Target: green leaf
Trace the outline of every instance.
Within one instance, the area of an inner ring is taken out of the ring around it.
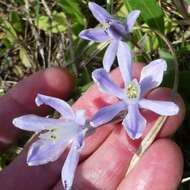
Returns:
[[[65,12],[70,15],[75,17],[78,23],[84,26],[85,25],[85,21],[84,17],[81,13],[81,12],[78,2],[75,0],[69,1],[71,0],[64,1],[66,0],[60,0],[60,4],[61,4]]]
[[[24,48],[21,47],[19,52],[19,56],[22,63],[25,67],[30,68],[32,67],[32,61]]]
[[[184,0],[186,1],[189,6],[190,4],[190,0]]]
[[[14,11],[10,13],[10,22],[14,28],[17,32],[22,32],[23,31],[23,27],[20,15],[16,12]]]
[[[6,20],[4,20],[0,18],[0,28],[2,28],[2,29],[5,33],[5,38],[12,44],[16,41],[17,37],[17,34],[14,28],[11,23]]]
[[[44,31],[47,32],[57,33],[66,31],[66,24],[65,20],[66,18],[64,13],[62,12],[59,13],[55,11],[52,14],[52,20],[51,24],[50,21],[48,17],[49,16],[38,16],[40,17],[36,18],[35,23],[36,27],[40,28],[39,29]]]
[[[151,28],[156,29],[162,32],[164,31],[164,23],[163,16],[164,16],[163,12],[157,3],[156,0],[124,0],[124,2],[127,7],[129,11],[136,9],[140,10],[141,12],[141,17],[145,23],[146,22],[150,27]]]

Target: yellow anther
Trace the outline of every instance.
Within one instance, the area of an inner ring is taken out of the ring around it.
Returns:
[[[107,22],[106,22],[102,24],[104,30],[107,30],[110,26],[111,25]]]
[[[127,90],[126,94],[127,92],[127,97],[130,99],[134,99],[138,97],[139,93],[139,90],[137,85],[133,83],[130,83],[127,87],[126,92]]]
[[[51,137],[50,135],[51,139],[55,140],[56,139],[56,135],[51,135]]]
[[[49,131],[51,132],[55,132],[57,130],[54,128]]]

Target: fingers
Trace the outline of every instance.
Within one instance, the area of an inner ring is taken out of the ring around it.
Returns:
[[[85,187],[89,187],[86,189],[91,189],[95,188],[100,189],[115,189],[123,178],[127,170],[128,166],[133,154],[138,146],[140,141],[132,141],[127,137],[126,133],[123,128],[119,127],[114,129],[112,133],[96,151],[87,159],[79,165],[76,175],[75,182],[75,187],[78,187],[80,189],[85,189]],[[176,129],[180,124],[182,120],[180,113],[177,117],[170,117],[164,126],[167,130],[171,132],[169,128],[172,124],[174,125],[173,129]],[[148,124],[150,128],[152,124]],[[161,164],[166,161],[162,160],[164,161],[159,164]],[[175,163],[170,163],[175,165]],[[179,163],[181,167],[181,163],[179,162]],[[180,175],[182,174],[177,173]],[[159,153],[158,156],[159,158]]]
[[[138,141],[132,141],[127,137],[126,133],[121,126],[118,125],[104,142],[90,157],[80,164],[77,170],[74,184],[74,188],[83,189],[104,189],[115,190],[124,176],[132,156],[136,149],[138,145]]]
[[[84,188],[83,184],[89,184],[94,187],[100,182],[102,187],[106,187],[111,181],[112,187],[116,187],[121,181],[125,173],[132,155],[134,152],[139,142],[131,142],[126,135],[125,131],[120,129],[122,128],[117,125],[109,124],[108,125],[97,130],[97,132],[90,136],[86,138],[85,142],[85,146],[81,155],[83,161],[86,158],[91,155],[88,159],[81,163],[78,168],[75,183],[78,187]],[[63,164],[65,158],[65,154],[56,162],[48,164],[43,166],[35,167],[30,167],[26,166],[26,161],[27,149],[25,149],[21,155],[9,166],[3,172],[0,178],[0,182],[5,183],[5,188],[10,186],[9,190],[14,189],[15,186],[10,184],[18,184],[18,189],[22,190],[30,188],[38,190],[45,190],[50,188],[59,180],[61,168]],[[115,99],[99,92],[94,84],[74,105],[75,109],[86,109],[89,118],[101,107],[108,104],[113,102]],[[123,84],[119,71],[115,70],[112,74],[112,78],[120,85],[122,86]],[[142,65],[134,64],[134,76],[138,78]],[[176,129],[179,124],[181,120],[182,114],[181,114],[174,124]],[[14,176],[12,171],[21,171],[24,175],[16,175]],[[7,178],[15,183],[8,183],[2,182]],[[28,188],[28,183],[29,185],[32,177],[34,183]],[[42,180],[45,183],[41,183]],[[90,170],[92,172],[87,172]],[[99,172],[99,175],[96,173]],[[106,178],[108,175],[108,179]],[[99,170],[95,169],[98,168]]]
[[[123,179],[119,186],[118,190],[134,189],[134,190],[138,189],[155,190],[175,190],[180,182],[183,170],[183,161],[181,152],[179,148],[175,143],[170,140],[166,139],[160,139],[153,143],[153,144],[147,151],[143,156],[140,161],[134,169],[129,173],[127,177]]]
[[[185,114],[185,108],[184,103],[181,97],[181,96],[178,95],[175,99],[175,103],[179,106],[179,111],[177,115],[171,116],[167,119],[158,136],[159,137],[166,137],[171,135],[175,132],[182,122],[184,118]],[[171,89],[165,88],[159,88],[154,90],[148,95],[148,97],[146,98],[153,100],[158,100],[173,101],[171,93],[172,93]],[[158,115],[146,110],[143,113],[148,122],[147,126],[144,131],[143,137],[144,137],[153,125],[155,121],[159,116]]]
[[[37,93],[41,93],[58,97],[63,98],[67,98],[73,87],[73,80],[70,74],[66,70],[62,70],[57,68],[52,68],[34,74],[18,83],[14,88],[10,90],[6,96],[0,98],[0,118],[1,122],[0,127],[0,150],[1,150],[16,139],[20,131],[20,130],[12,125],[12,119],[20,115],[29,113],[46,114],[49,109],[45,107],[38,108],[35,104],[34,100],[37,94]]]
[[[0,182],[5,189],[14,190],[16,185],[19,190],[24,190],[26,189],[31,190],[35,189],[36,190],[46,190],[52,187],[60,178],[60,172],[64,162],[66,153],[58,161],[41,166],[34,167],[30,167],[26,165],[26,159],[28,148],[27,146],[22,153],[4,170],[0,174]],[[74,105],[74,109],[85,109],[89,118],[101,107],[108,103],[112,103],[110,102],[113,101],[113,97],[109,99],[105,94],[100,93],[96,86],[94,85],[88,89],[86,93],[84,93]],[[89,155],[99,147],[105,140],[115,126],[111,125],[107,125],[109,126],[102,127],[96,131],[96,133],[86,138],[84,150],[82,152],[82,159],[86,158]],[[119,70],[112,72],[112,77],[118,81],[116,82],[122,81],[120,75]],[[134,73],[136,77],[142,65],[135,65]],[[16,174],[15,171],[19,171],[19,175]]]
[[[114,125],[111,133],[90,157],[80,164],[77,171],[75,181],[74,187],[78,189],[116,189],[116,188],[123,178],[127,170],[128,165],[131,159],[133,154],[141,141],[132,141],[127,137],[126,132],[119,127]],[[171,135],[177,128],[181,123],[183,119],[184,115],[184,105],[182,99],[178,96],[175,102],[179,105],[180,111],[176,116],[169,117],[164,125],[160,136],[164,136]],[[167,100],[171,100],[171,90],[164,88],[159,88],[158,90],[154,90],[149,94],[148,98],[153,99]],[[154,114],[151,112],[144,112],[144,114],[147,119],[148,123],[147,132],[154,123],[158,115]],[[54,190],[61,190],[62,186],[61,181],[54,187]],[[179,162],[180,167],[182,162]]]
[[[104,106],[112,103],[116,101],[116,98],[114,98],[104,93],[101,93],[96,85],[92,85],[77,101],[77,102],[73,105],[75,109],[82,109],[86,110],[86,112],[89,118],[91,118],[100,108]],[[84,159],[98,148],[105,140],[114,128],[115,124],[110,123],[96,130],[96,132],[85,139],[85,146],[83,150],[82,151],[81,156],[82,160]],[[118,85],[123,86],[123,82],[119,69],[116,69],[111,72],[111,77]],[[143,64],[134,64],[133,77],[135,78],[139,78],[142,67],[143,69]]]

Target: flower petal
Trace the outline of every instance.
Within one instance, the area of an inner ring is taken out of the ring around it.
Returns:
[[[116,85],[110,78],[107,72],[103,69],[97,69],[92,72],[92,77],[95,83],[99,86],[102,91],[114,96],[115,96],[121,99],[124,97],[124,94],[121,88]]]
[[[110,28],[109,26],[108,31],[109,35],[116,39],[121,40],[123,36],[124,38],[127,37],[128,33],[128,31],[126,29],[125,25],[117,20],[112,20],[112,22],[110,22]]]
[[[55,125],[50,128],[51,129],[53,130],[53,133],[50,129],[48,132],[42,133],[39,136],[39,138],[46,140],[52,140],[51,136],[53,135],[54,137],[53,141],[55,142],[63,140],[65,141],[69,141],[71,140],[79,134],[82,130],[82,129],[79,125],[79,124],[74,121],[62,121],[62,126],[57,126]]]
[[[170,116],[175,115],[178,113],[179,109],[179,107],[174,102],[168,101],[151,100],[145,99],[141,99],[139,102],[140,107],[146,109],[150,110],[160,115]]]
[[[113,40],[108,47],[104,55],[103,60],[103,65],[104,69],[108,72],[110,72],[111,67],[113,64],[114,60],[116,56],[116,54],[118,47],[118,42],[117,40]]]
[[[130,138],[135,139],[137,139],[141,137],[144,129],[146,126],[146,121],[144,117],[141,114],[139,110],[138,104],[132,104],[128,105],[128,113],[126,117],[125,118],[122,123],[128,134]]]
[[[73,143],[68,155],[65,161],[64,166],[63,165],[61,176],[62,174],[62,182],[65,190],[70,190],[72,186],[76,169],[79,161],[81,149],[82,149],[83,141],[83,136],[81,135],[77,137]]]
[[[86,122],[85,110],[80,110],[76,111],[76,113],[75,122],[82,126],[84,126]]]
[[[49,162],[52,162],[58,159],[59,157],[64,151],[69,142],[67,141],[63,141],[56,143],[54,143],[51,141],[39,139],[40,140],[38,140],[32,144],[29,150],[27,158],[27,164],[30,166],[35,166],[45,164]]]
[[[69,119],[73,119],[75,115],[70,105],[66,102],[60,99],[48,96],[42,95],[43,94],[38,94],[35,100],[36,104],[39,106],[43,104],[45,104],[53,108],[57,111],[63,116],[65,117],[63,118]]]
[[[80,32],[79,37],[86,40],[91,40],[97,42],[104,42],[110,40],[110,37],[106,31],[102,29],[98,28],[89,28],[91,29],[84,30]]]
[[[97,4],[93,2],[89,2],[88,7],[89,5],[89,8],[91,11],[94,17],[101,23],[105,23],[112,19],[112,16],[103,8]]]
[[[131,76],[132,64],[132,57],[130,49],[128,45],[127,44],[127,43],[120,41],[119,44],[117,54],[118,62],[121,74],[126,86],[129,81],[131,81],[131,77],[133,76]]]
[[[118,101],[120,102],[107,106],[106,106],[102,108],[95,114],[91,120],[91,123],[90,121],[91,126],[96,127],[97,127],[106,123],[110,121],[120,112],[126,109],[127,109],[127,104],[122,101]]]
[[[164,71],[166,71],[167,67],[166,61],[162,59],[158,59],[151,62],[142,69],[140,78],[140,82],[142,96],[148,92],[150,90],[159,86],[161,83],[163,79]]]
[[[126,30],[129,32],[131,32],[132,28],[134,25],[136,21],[140,14],[140,11],[139,10],[135,10],[131,12],[130,12],[127,18],[126,23]]]
[[[58,127],[63,127],[63,123],[65,123],[61,120],[49,118],[46,118],[35,115],[29,114],[31,115],[26,115],[18,117],[13,120],[13,123],[16,127],[24,130],[37,132],[42,130],[49,129],[55,126]]]

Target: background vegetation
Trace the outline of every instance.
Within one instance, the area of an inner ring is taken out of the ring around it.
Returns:
[[[15,85],[21,79],[39,70],[53,66],[66,67],[76,75],[76,87],[71,97],[72,101],[78,98],[83,91],[85,91],[92,82],[91,77],[91,71],[95,68],[101,67],[105,44],[98,44],[82,40],[78,36],[79,32],[85,28],[94,27],[98,24],[91,14],[88,8],[88,0],[5,0],[7,1],[0,0],[0,95],[4,95],[8,89]],[[190,119],[189,115],[190,107],[190,87],[189,83],[190,77],[190,4],[190,0],[145,0],[141,1],[137,0],[98,0],[95,2],[101,5],[119,19],[124,20],[129,12],[134,9],[141,9],[141,15],[133,31],[128,40],[131,47],[134,51],[134,60],[147,63],[154,59],[161,57],[167,60],[168,66],[168,70],[166,74],[162,85],[173,88],[174,94],[178,86],[178,92],[183,96],[187,110],[185,121],[173,138],[181,148],[183,152],[185,160],[184,173],[184,180],[190,175]],[[20,141],[0,157],[0,167],[3,168],[18,154],[27,138],[23,136]],[[180,184],[179,190],[188,189],[188,182]]]

